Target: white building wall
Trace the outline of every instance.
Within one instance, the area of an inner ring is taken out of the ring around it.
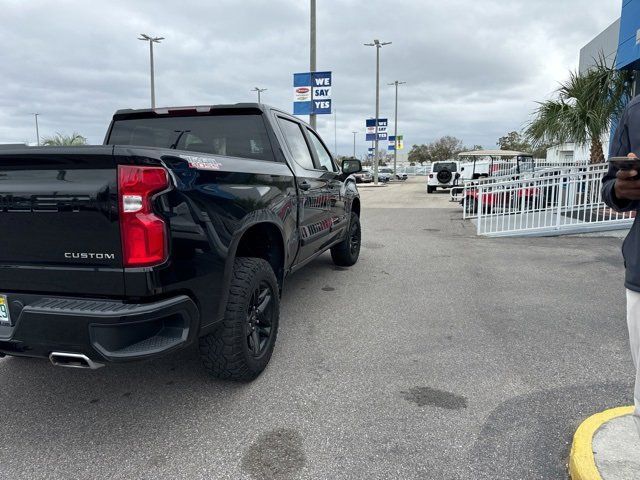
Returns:
[[[602,55],[604,56],[606,64],[611,67],[614,64],[617,52],[619,39],[620,27],[620,19],[618,19],[606,29],[597,36],[580,50],[579,65],[579,74],[584,73],[598,61]]]
[[[548,149],[547,150],[547,160],[551,163],[555,162],[560,163],[570,161],[588,161],[590,158],[590,151],[591,145],[590,142],[580,146],[573,143],[566,143],[554,146]],[[607,139],[602,141],[605,158],[608,156],[609,144],[609,139]]]

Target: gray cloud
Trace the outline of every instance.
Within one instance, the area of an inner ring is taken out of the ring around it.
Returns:
[[[291,110],[291,73],[308,70],[308,4],[307,0],[237,1],[228,0],[167,2],[155,1],[36,1],[0,0],[0,64],[0,142],[35,141],[32,112],[40,112],[41,134],[78,131],[95,143],[101,142],[112,113],[119,108],[148,107],[148,46],[135,38],[141,31],[167,37],[156,49],[157,100],[159,105],[182,105],[254,101],[253,86],[268,88],[263,99],[272,105]],[[522,127],[537,101],[545,98],[577,63],[578,50],[619,15],[619,3],[596,0],[515,0],[511,2],[488,0],[412,0],[389,1],[319,0],[318,5],[318,68],[334,71],[333,97],[337,115],[339,153],[351,152],[353,130],[364,132],[364,119],[373,116],[375,49],[362,45],[376,37],[394,43],[381,51],[381,115],[393,117],[393,88],[386,85],[396,79],[406,81],[400,92],[401,131],[408,145],[425,142],[444,134],[456,135],[469,144],[494,145],[497,138],[508,131]],[[328,144],[333,146],[333,117],[320,117],[319,127]],[[367,146],[360,137],[357,148],[361,154]]]

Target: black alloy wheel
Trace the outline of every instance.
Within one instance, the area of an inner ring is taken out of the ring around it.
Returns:
[[[359,222],[352,222],[350,227],[349,238],[349,245],[352,256],[359,254],[360,247],[361,241],[361,228]]]
[[[251,355],[255,357],[259,357],[263,355],[270,340],[272,329],[272,322],[273,310],[272,305],[274,294],[269,283],[263,280],[259,284],[253,293],[249,302],[247,314],[246,332],[247,346]]]
[[[265,259],[250,257],[238,257],[234,261],[228,299],[223,319],[217,329],[199,339],[200,354],[205,369],[214,377],[242,381],[250,381],[262,373],[267,366],[274,350],[277,335],[279,318],[279,285],[272,267]]]
[[[341,242],[331,248],[331,255],[335,264],[339,266],[353,266],[358,260],[360,252],[362,235],[360,221],[358,215],[352,212],[349,227],[345,237]]]

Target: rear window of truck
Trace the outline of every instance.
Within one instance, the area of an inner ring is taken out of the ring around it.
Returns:
[[[107,144],[112,145],[136,145],[189,151],[259,160],[274,161],[274,156],[264,121],[261,115],[220,115],[216,116],[194,116],[139,118],[118,120],[114,122]]]

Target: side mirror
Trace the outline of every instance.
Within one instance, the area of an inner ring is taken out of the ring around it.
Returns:
[[[362,171],[362,165],[360,160],[356,159],[347,159],[342,161],[342,170],[343,174],[348,175],[354,174]]]
[[[461,167],[461,171],[464,171],[466,169],[463,167]]]

